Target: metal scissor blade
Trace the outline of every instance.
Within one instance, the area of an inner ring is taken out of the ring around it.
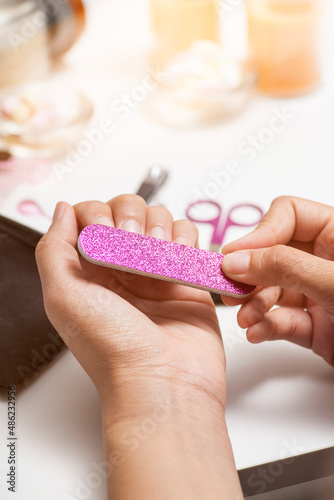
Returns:
[[[138,190],[136,194],[140,196],[148,203],[152,197],[162,186],[167,179],[168,175],[167,169],[158,164],[154,164],[150,169],[146,177],[141,185]]]

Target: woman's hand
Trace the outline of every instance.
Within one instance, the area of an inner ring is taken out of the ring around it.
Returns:
[[[226,256],[223,260],[223,270],[229,277],[248,284],[260,285],[255,293],[243,303],[238,314],[238,322],[241,328],[247,328],[247,336],[250,342],[259,343],[264,341],[285,339],[312,350],[324,358],[330,365],[334,365],[334,207],[294,197],[281,197],[273,201],[270,209],[256,229],[246,236],[225,246],[222,251]],[[224,302],[228,305],[237,305],[240,301],[223,297]],[[272,310],[275,305],[281,306]]]
[[[198,236],[196,226],[185,220],[173,222],[171,213],[163,207],[147,207],[143,199],[135,195],[121,195],[106,203],[95,201],[80,203],[73,208],[65,203],[58,205],[55,219],[48,232],[41,240],[37,248],[36,257],[42,281],[45,306],[49,318],[68,346],[91,377],[99,390],[110,391],[121,377],[137,379],[147,377],[179,382],[190,388],[207,393],[225,407],[225,358],[215,309],[208,293],[166,282],[97,266],[87,262],[78,253],[76,246],[79,231],[87,225],[100,223],[189,245],[196,246]]]
[[[41,278],[46,311],[52,323],[94,382],[101,399],[106,462],[111,498],[119,500],[167,499],[236,500],[243,499],[225,423],[225,356],[214,305],[208,293],[178,285],[93,265],[79,256],[76,246],[80,229],[90,224],[104,224],[185,244],[195,246],[197,241],[197,228],[188,221],[173,221],[170,213],[162,207],[147,207],[141,197],[125,194],[105,203],[95,201],[79,204],[73,208],[65,203],[58,204],[51,227],[38,245],[36,255]]]

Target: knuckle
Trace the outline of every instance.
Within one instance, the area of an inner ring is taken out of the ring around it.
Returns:
[[[146,203],[144,199],[140,196],[136,194],[123,194],[116,197],[112,200],[113,204],[126,205],[130,206],[131,207],[138,208],[138,206],[146,206]]]
[[[263,267],[264,269],[274,273],[283,287],[288,288],[298,288],[300,285],[301,279],[300,281],[301,268],[304,264],[302,258],[296,255],[288,248],[284,245],[276,245],[268,250],[265,254],[264,259],[265,261]]]
[[[274,340],[275,338],[276,333],[277,329],[277,321],[275,315],[270,314],[268,313],[263,317],[262,322],[262,334],[263,340]]]
[[[314,251],[315,255],[319,256],[322,258],[329,260],[334,260],[334,219],[332,219],[325,228],[320,234],[316,240],[314,244]]]
[[[282,195],[278,197],[277,197],[272,201],[271,206],[280,206],[289,204],[289,205],[291,204],[295,201],[295,197],[287,195]]]
[[[264,265],[265,268],[273,268],[278,272],[286,270],[287,266],[286,249],[284,245],[275,245],[268,250],[264,255],[265,260]]]
[[[291,315],[290,320],[290,327],[287,333],[286,339],[288,340],[292,340],[297,336],[300,329],[300,321],[298,315],[295,313]]]
[[[197,234],[198,234],[198,228],[193,222],[188,219],[182,219],[178,221],[177,220],[178,224],[182,224],[186,231],[192,231]]]
[[[93,211],[100,209],[101,209],[101,207],[105,205],[103,202],[96,200],[91,200],[87,201],[81,202],[73,206],[76,212]]]
[[[151,206],[147,207],[147,213],[150,215],[158,215],[159,217],[163,217],[167,219],[172,219],[173,217],[170,211],[165,207],[157,205],[158,206]]]
[[[270,219],[269,214],[267,218],[266,215],[262,220],[259,225],[256,229],[256,231],[260,232],[260,231],[264,232],[269,240],[270,241],[277,241],[277,230]]]
[[[146,203],[143,198],[137,195],[129,194],[125,194],[119,196],[113,200],[112,206],[112,210],[116,209],[119,214],[122,218],[130,218],[137,219],[142,217],[147,212],[144,212],[146,208]]]
[[[258,304],[254,304],[254,306],[247,314],[247,320],[248,320],[250,324],[255,324],[259,322],[263,319],[265,310],[265,308],[263,308]]]
[[[57,310],[64,304],[64,296],[70,291],[68,281],[65,286],[64,281],[57,279],[56,275],[52,268],[51,262],[52,256],[59,246],[63,251],[62,242],[56,242],[46,234],[41,239],[38,243],[35,250],[35,255],[36,261],[39,267],[39,272],[43,285],[42,289],[43,295],[44,306],[47,313]]]
[[[267,332],[271,335],[268,335],[268,339],[272,337],[273,337],[276,332],[277,328],[277,319],[275,315],[273,315],[268,314],[265,318],[266,328],[267,326]]]
[[[317,298],[317,302],[322,305],[331,316],[334,316],[334,263],[330,263],[326,264],[321,263],[321,264],[310,269],[313,274],[316,278],[313,289],[316,294]]]
[[[326,242],[324,242],[324,246],[328,246],[332,251],[334,247],[334,221],[333,219],[332,223],[326,232],[325,238],[326,236]]]
[[[40,239],[35,249],[35,257],[37,262],[40,260],[41,256],[49,247],[49,239],[47,234],[46,234]]]
[[[73,204],[73,208],[76,210],[74,211],[80,211],[87,206],[88,203],[91,203],[88,201],[84,201],[86,202],[80,202],[74,205]]]
[[[260,317],[264,315],[270,308],[271,310],[271,302],[268,295],[266,294],[260,294],[262,293],[258,294],[254,302],[255,309],[258,316]]]

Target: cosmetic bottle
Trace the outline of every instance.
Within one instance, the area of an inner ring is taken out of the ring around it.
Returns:
[[[48,21],[47,16],[39,4],[33,1],[7,0],[0,0],[0,87],[17,83],[29,79],[36,79],[44,77],[48,70],[50,65],[50,55],[48,47]]]
[[[0,88],[30,80],[37,80],[46,76],[53,61],[65,53],[74,43],[84,28],[84,8],[81,0],[0,0]]]
[[[150,0],[151,19],[153,32],[155,36],[156,44],[154,54],[154,59],[156,63],[162,66],[166,64],[178,53],[188,49],[191,44],[199,39],[219,42],[219,11],[216,0]]]
[[[306,93],[316,88],[320,81],[319,54],[320,23],[322,10],[320,0],[247,0],[249,46],[258,72],[258,88],[264,92],[280,96],[293,96]]]

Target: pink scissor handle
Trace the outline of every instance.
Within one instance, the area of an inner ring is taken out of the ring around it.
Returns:
[[[211,243],[219,246],[221,243],[221,235],[222,231],[221,227],[222,217],[222,209],[220,205],[216,202],[211,200],[199,200],[190,204],[186,211],[187,218],[193,222],[198,223],[205,223],[213,225],[213,231]],[[195,207],[197,207],[201,205],[210,205],[216,207],[217,211],[217,216],[210,219],[204,219],[196,218],[191,215],[191,210]]]
[[[243,227],[251,227],[256,225],[260,223],[263,217],[264,213],[262,209],[258,206],[254,204],[246,204],[242,203],[242,204],[235,205],[235,206],[231,208],[228,214],[227,223],[229,220],[229,226],[234,225],[234,226]],[[236,221],[232,216],[233,212],[234,212],[239,209],[246,209],[252,209],[258,212],[258,217],[253,221],[247,223],[241,222]]]
[[[20,202],[17,208],[18,212],[24,215],[33,216],[40,216],[50,218],[41,208],[34,200],[25,200]]]
[[[220,204],[212,200],[199,200],[190,204],[186,211],[188,219],[196,223],[206,223],[213,226],[213,231],[211,243],[212,246],[220,247],[224,240],[227,229],[232,226],[243,227],[251,227],[258,224],[261,221],[264,214],[261,208],[253,204],[247,204],[245,203],[236,205],[230,209],[225,220],[222,209]],[[246,223],[242,223],[235,220],[232,215],[232,213],[241,208],[250,208],[256,210],[258,213],[257,220]],[[210,205],[218,209],[217,216],[210,219],[193,218],[192,211],[193,209],[202,205]]]

